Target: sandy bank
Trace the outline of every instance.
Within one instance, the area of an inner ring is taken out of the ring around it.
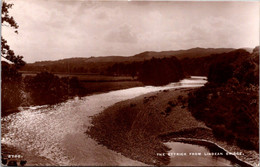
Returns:
[[[187,98],[189,92],[196,90],[196,88],[183,88],[179,89],[174,89],[146,94],[132,99],[120,102],[106,109],[99,114],[93,117],[92,124],[93,124],[86,133],[100,144],[104,145],[110,149],[120,153],[129,158],[140,161],[147,164],[154,165],[166,165],[170,162],[170,158],[166,156],[156,156],[157,153],[167,152],[170,150],[162,142],[166,140],[170,141],[176,138],[181,138],[179,137],[200,139],[212,141],[230,152],[237,151],[241,151],[239,148],[228,145],[224,142],[216,140],[213,135],[211,129],[207,127],[204,123],[195,119],[188,110],[187,104],[188,106]],[[242,150],[245,154],[247,160],[251,158],[256,163],[255,156],[256,154],[249,151]],[[245,157],[239,157],[240,159],[245,160]]]
[[[152,165],[164,165],[168,164],[170,160],[169,157],[157,157],[155,153],[169,151],[169,150],[158,137],[159,135],[174,131],[179,131],[184,129],[200,127],[208,129],[203,123],[196,120],[188,111],[186,98],[189,92],[195,90],[192,88],[183,88],[178,90],[162,91],[148,94],[129,100],[117,103],[99,114],[93,117],[92,122],[93,126],[86,133],[100,143],[115,151],[119,152],[124,155],[133,159]]]

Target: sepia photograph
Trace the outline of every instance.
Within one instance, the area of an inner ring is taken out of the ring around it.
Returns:
[[[260,1],[193,1],[170,0],[163,1],[145,0],[1,0],[1,9],[1,166],[176,166],[199,166],[203,167],[218,166],[255,167],[259,166],[259,43]]]

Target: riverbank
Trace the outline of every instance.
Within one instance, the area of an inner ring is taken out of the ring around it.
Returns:
[[[140,96],[136,98],[117,103],[99,114],[93,117],[92,122],[93,126],[86,132],[89,135],[101,144],[113,150],[133,159],[152,165],[164,165],[169,164],[170,158],[166,156],[156,156],[157,153],[166,152],[170,149],[166,147],[158,137],[160,134],[169,133],[173,131],[178,131],[191,128],[204,128],[208,129],[205,124],[196,120],[187,109],[187,97],[189,92],[195,90],[194,88],[180,88],[182,89],[165,90]]]
[[[22,156],[22,158],[14,158],[14,159],[20,166],[20,160],[26,160],[27,164],[26,162],[25,166],[59,166],[57,165],[59,164],[55,163],[49,159],[41,156],[32,156],[29,154],[20,149],[17,148],[17,147],[1,143],[1,153],[3,157],[8,158],[8,156]]]
[[[157,153],[168,152],[169,148],[164,145],[163,141],[173,141],[180,137],[185,138],[190,138],[207,140],[220,146],[229,152],[241,152],[245,155],[237,156],[241,160],[248,162],[252,165],[255,165],[258,161],[256,152],[252,151],[241,150],[240,148],[226,144],[225,142],[216,140],[213,135],[212,130],[203,123],[195,119],[188,110],[188,104],[187,100],[188,94],[197,88],[181,88],[161,91],[144,95],[125,101],[117,103],[92,118],[92,123],[93,125],[86,133],[93,138],[100,144],[104,145],[110,149],[120,153],[129,158],[143,162],[150,165],[167,165],[170,161],[170,157],[166,156],[156,156]]]
[[[106,93],[110,92],[111,91],[121,90],[131,88],[144,86],[141,82],[137,81],[119,81],[116,80],[112,81],[105,81],[107,82],[98,81],[92,82],[94,81],[88,82],[84,81],[80,81],[80,83],[84,89],[84,94],[79,97],[89,96],[97,94]],[[6,116],[22,111],[18,108],[29,108],[33,106],[42,106],[47,105],[45,106],[54,105],[59,104],[57,103],[53,104],[47,103],[47,102],[40,105],[35,105],[30,99],[29,95],[25,93],[25,98],[23,103],[25,103],[21,105],[21,107],[9,109],[1,112],[1,117],[6,117]],[[73,95],[75,96],[69,96],[62,98],[64,99],[59,102],[60,103],[65,102],[79,96],[77,95]]]

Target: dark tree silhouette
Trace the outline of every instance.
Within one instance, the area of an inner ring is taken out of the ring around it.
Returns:
[[[258,75],[259,67],[259,53],[256,47],[253,53],[249,53],[240,49],[227,53],[211,56],[212,60],[207,62],[209,63],[208,82],[205,86],[189,94],[189,109],[195,118],[204,122],[208,127],[212,128],[214,134],[216,138],[227,141],[230,144],[236,145],[244,149],[254,150],[259,151],[259,122],[258,118],[259,112],[258,108],[259,104],[258,100],[259,98],[259,73]]]
[[[184,76],[182,68],[179,60],[175,57],[170,57],[172,58],[166,58],[160,59],[152,58],[151,60],[145,61],[144,62],[138,79],[142,82],[147,85],[165,85],[171,82],[176,82],[183,78],[184,78]]]
[[[227,81],[228,79],[232,78],[233,74],[233,69],[231,65],[222,63],[216,63],[218,64],[214,64],[210,66],[209,71],[208,77],[208,81],[218,83],[223,83]]]
[[[46,72],[42,72],[34,76],[27,76],[24,78],[25,92],[29,92],[31,100],[31,104],[36,105],[41,105],[50,104],[52,105],[66,100],[71,97],[78,96],[83,96],[84,94],[84,90],[80,82],[77,77],[71,77],[73,78],[66,77],[60,78],[51,73]]]
[[[2,70],[1,68],[2,75],[1,80],[2,78],[2,84],[1,91],[2,93],[1,100],[2,116],[5,115],[6,111],[8,110],[12,111],[16,110],[17,106],[18,108],[22,102],[21,82],[22,77],[20,73],[13,67],[9,64],[3,61],[2,62]]]
[[[22,59],[23,57],[19,55],[15,55],[14,51],[9,48],[11,47],[7,44],[7,40],[5,40],[2,36],[1,38],[1,56],[7,60],[8,60],[13,63],[12,64],[2,61],[2,72],[1,70],[2,78],[1,89],[2,95],[1,97],[2,115],[4,115],[13,111],[16,111],[16,108],[19,107],[22,103],[23,99],[22,84],[22,78],[21,74],[17,71],[17,69],[24,65],[25,65],[25,63]],[[12,16],[9,15],[9,9],[12,8],[13,4],[9,4],[4,1],[3,0],[2,7],[2,11],[1,20],[2,26],[13,28],[15,33],[18,33],[18,25]]]
[[[5,40],[2,36],[1,39],[1,56],[6,59],[12,62],[16,67],[20,67],[26,64],[25,63],[22,59],[23,59],[23,56],[17,55],[15,55],[14,51],[9,48],[11,47],[7,44],[7,40]],[[2,12],[1,19],[2,26],[5,26],[9,27],[14,28],[14,32],[18,34],[18,27],[19,27],[17,23],[12,16],[9,15],[9,9],[12,8],[13,4],[9,4],[4,1],[3,0],[2,7]]]

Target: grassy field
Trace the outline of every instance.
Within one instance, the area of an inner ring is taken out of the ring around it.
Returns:
[[[136,77],[134,78],[130,76],[112,76],[96,74],[91,74],[77,73],[73,74],[59,73],[54,73],[54,75],[61,77],[59,78],[66,77],[70,77],[68,78],[76,77],[79,79],[80,83],[85,90],[84,90],[86,95],[89,94],[97,93],[106,92],[114,90],[124,89],[134,87],[144,86],[141,82],[137,81]],[[35,72],[21,71],[23,77],[30,76],[36,76],[38,72]]]
[[[134,78],[130,76],[112,76],[96,74],[84,73],[75,73],[71,74],[67,73],[52,73],[60,77],[77,77],[80,81],[89,82],[104,82],[121,81],[136,81],[137,79],[136,77]],[[30,76],[36,76],[37,72],[19,71],[21,72],[23,77]]]

